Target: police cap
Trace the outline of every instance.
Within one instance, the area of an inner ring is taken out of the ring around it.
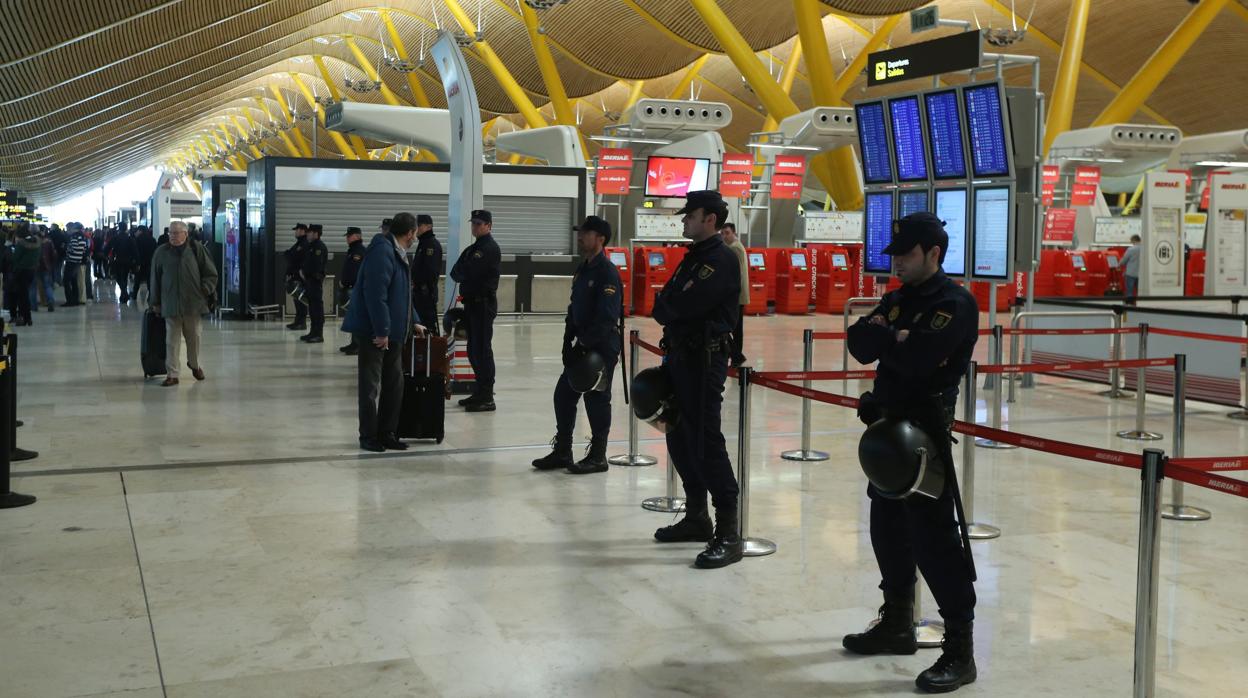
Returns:
[[[685,206],[675,214],[682,215],[700,208],[707,212],[722,212],[721,223],[727,212],[727,205],[718,191],[712,189],[687,192]]]
[[[470,217],[470,221],[479,222],[487,224],[492,224],[492,213],[488,210],[472,210]]]
[[[323,233],[323,226],[320,224],[312,224],[308,226],[309,232],[315,232],[319,234]]]
[[[416,216],[416,221],[417,225],[433,225],[433,220],[431,216],[427,214],[420,214]]]
[[[353,227],[348,227],[344,236],[348,237],[352,235],[362,235],[361,228],[352,226]]]
[[[301,223],[296,223],[292,230],[297,230],[302,229],[306,230],[309,227],[305,224],[300,222]]]
[[[909,252],[917,245],[924,244],[929,249],[933,246],[939,246],[943,254],[948,248],[948,236],[944,228],[944,222],[931,213],[921,212],[908,215],[893,222],[893,234],[891,242],[883,251],[884,255],[895,256],[903,255]]]
[[[573,228],[576,232],[589,231],[602,235],[609,243],[612,237],[612,230],[609,222],[597,216],[590,216],[586,217],[580,225]]]

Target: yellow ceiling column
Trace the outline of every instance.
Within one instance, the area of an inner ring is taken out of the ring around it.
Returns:
[[[324,114],[321,105],[316,102],[315,96],[298,73],[289,73],[298,88],[305,98],[312,106],[315,113],[319,118],[322,126],[324,125]],[[340,132],[326,130],[328,134],[344,157],[351,160],[360,159]],[[315,117],[313,123],[313,128],[317,127]]]
[[[230,119],[240,134],[240,142],[245,144],[250,135],[241,123],[237,116],[231,115]],[[254,145],[247,144],[251,153],[255,159],[261,159],[265,155]]]
[[[888,18],[869,39],[847,68],[838,76],[831,91],[838,103],[849,90],[865,67],[870,53],[877,50],[886,44],[888,38],[903,18],[903,15],[895,15]],[[812,74],[812,85],[818,85]]]
[[[1204,0],[1194,7],[1124,87],[1114,99],[1094,121],[1092,127],[1128,121],[1195,42],[1220,11],[1225,7],[1227,0]]]
[[[797,72],[797,66],[802,56],[802,44],[800,40],[794,43],[793,48],[782,70],[779,83],[785,94],[791,95],[791,91]],[[778,126],[778,122],[769,115],[760,131],[767,132],[774,131]]]
[[[288,154],[292,157],[302,157],[303,155],[287,133],[279,128],[278,133],[286,148]],[[263,99],[257,98],[252,98],[257,105],[270,120],[276,122],[271,110]]]
[[[1072,0],[1050,102],[1048,110],[1042,154],[1047,153],[1057,135],[1070,129],[1082,61],[1082,53],[1085,41],[1087,20],[1092,0]]]
[[[347,36],[345,40],[349,48],[356,59],[360,67],[370,79],[379,83],[381,94],[388,104],[396,106],[403,105],[399,99],[380,77],[377,71],[368,61],[366,56],[357,44],[353,36]]]
[[[539,69],[541,73],[558,124],[575,128],[581,143],[583,155],[588,158],[588,146],[583,135],[580,131],[575,114],[548,43],[544,34],[539,31],[539,20],[535,11],[525,3],[519,4],[525,24]]]
[[[668,100],[683,99],[690,86],[697,77],[704,66],[711,56],[708,52],[692,62],[679,82],[667,96]]]
[[[496,80],[531,128],[545,127],[549,125],[525,92],[509,71],[501,59],[493,50],[486,41],[479,41],[474,44],[479,55],[489,68]],[[474,37],[478,29],[456,0],[444,0],[445,4],[465,32]]]
[[[332,98],[336,102],[343,102],[343,96],[334,82],[325,64],[323,56],[318,54],[312,57]],[[357,159],[364,160],[369,159],[368,153],[362,139],[358,136],[348,134],[347,138],[357,156]],[[321,109],[322,125],[324,125],[324,111]]]
[[[270,90],[278,103],[287,124],[296,126],[292,129],[303,156],[309,158],[313,157],[310,145],[298,127],[287,103],[279,87],[275,84],[269,84]]]
[[[406,61],[410,59],[404,43],[393,23],[388,9],[378,9],[380,16],[393,43],[399,58]],[[406,73],[410,90],[417,107],[429,108],[431,104],[416,72]]]

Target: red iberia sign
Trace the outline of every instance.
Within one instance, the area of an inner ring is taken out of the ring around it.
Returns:
[[[1051,182],[1042,183],[1041,196],[1041,202],[1044,207],[1052,206],[1055,196],[1055,190],[1056,184]]]
[[[625,148],[603,148],[599,150],[598,165],[598,169],[623,169],[627,168],[631,169],[633,161],[633,153],[631,149]]]
[[[787,175],[804,176],[806,169],[806,159],[801,156],[780,155],[775,157],[775,173],[778,175],[782,174]]]
[[[720,194],[725,198],[743,198],[748,196],[751,183],[751,173],[747,172],[730,172],[726,171],[721,174],[719,185]]]
[[[595,193],[602,195],[628,195],[630,186],[633,160],[633,153],[631,149],[625,148],[602,148],[599,152],[597,169],[595,181]]]
[[[755,165],[754,155],[748,154],[726,153],[723,157],[723,161],[721,167],[721,172],[747,173],[751,173]]]
[[[1101,169],[1096,166],[1077,166],[1075,174],[1075,182],[1079,184],[1090,184],[1095,185],[1100,183],[1101,179]]]
[[[799,175],[783,174],[776,173],[773,177],[771,185],[771,199],[799,199],[801,195],[803,183],[803,176]]]
[[[1061,209],[1055,208],[1047,210],[1045,220],[1042,242],[1048,244],[1069,244],[1073,242],[1077,212],[1073,209]]]
[[[1095,201],[1098,188],[1098,184],[1089,184],[1076,182],[1072,188],[1070,206],[1091,206]]]
[[[1060,176],[1060,167],[1056,165],[1044,165],[1042,168],[1042,183],[1058,183]]]

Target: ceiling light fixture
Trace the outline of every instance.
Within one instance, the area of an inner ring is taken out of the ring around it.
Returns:
[[[346,11],[341,16],[346,19],[354,22],[358,22],[362,20],[362,16],[358,13],[354,11]]]
[[[1248,161],[1227,161],[1205,160],[1194,163],[1196,166],[1209,167],[1215,167],[1248,168]]]

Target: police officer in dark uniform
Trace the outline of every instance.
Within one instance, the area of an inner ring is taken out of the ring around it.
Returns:
[[[300,279],[303,262],[307,249],[306,235],[309,227],[302,223],[297,223],[293,228],[296,238],[295,242],[283,253],[286,264],[285,276],[288,284],[292,279]],[[289,330],[306,330],[307,306],[297,300],[294,304],[295,308],[295,320],[286,326]]]
[[[473,210],[470,221],[474,243],[464,250],[452,268],[450,276],[458,284],[468,322],[468,357],[474,372],[476,389],[473,395],[459,402],[469,412],[492,412],[497,408],[494,402],[495,364],[492,349],[493,322],[497,314],[497,290],[501,272],[501,251],[492,236],[492,213],[487,210]]]
[[[565,469],[571,474],[588,474],[607,471],[606,451],[611,422],[611,378],[622,347],[620,320],[622,313],[622,287],[619,271],[602,250],[611,241],[612,231],[608,222],[598,216],[588,216],[576,230],[578,250],[583,259],[573,279],[570,305],[566,316],[562,352],[564,371],[556,384],[554,399],[557,432],[553,442],[553,453],[532,462],[534,467],[541,470]],[[583,394],[574,389],[567,371],[575,362],[582,361],[589,351],[602,356],[604,381]],[[578,404],[583,397],[591,428],[591,441],[587,455],[580,461],[573,463],[572,444]]]
[[[946,277],[940,268],[949,242],[942,222],[930,213],[914,213],[894,222],[893,239],[883,252],[893,258],[894,271],[904,286],[885,295],[879,306],[848,329],[847,348],[861,363],[879,362],[873,390],[863,395],[858,416],[868,425],[885,416],[911,420],[937,444],[948,471],[944,492],[936,499],[916,494],[905,499],[889,499],[869,484],[871,541],[881,571],[884,600],[879,623],[864,633],[847,635],[843,647],[856,654],[913,654],[916,650],[913,616],[916,565],[934,596],[946,625],[942,657],[915,680],[920,690],[944,693],[976,680],[972,633],[976,597],[973,585],[975,574],[954,472],[950,432],[960,384],[968,367],[977,338],[978,310],[972,294]]]
[[[438,282],[442,271],[443,257],[443,250],[433,231],[433,218],[426,214],[419,214],[417,218],[417,246],[411,265],[413,304],[418,316],[424,320],[428,331],[438,334],[437,316]]]
[[[345,259],[339,279],[338,307],[344,310],[349,302],[351,290],[354,286],[367,248],[362,242],[362,230],[358,227],[348,227],[345,235],[348,246]],[[358,347],[353,334],[351,341],[347,346],[340,347],[339,351],[349,355],[358,355]]]
[[[675,429],[666,436],[672,461],[682,479],[686,497],[685,517],[676,524],[656,530],[655,539],[660,542],[708,541],[706,549],[696,557],[695,567],[716,569],[739,561],[743,554],[738,515],[738,485],[720,425],[723,392],[733,348],[732,333],[737,323],[740,281],[739,262],[718,233],[729,211],[718,191],[689,192],[683,213],[684,237],[691,241],[687,254],[655,300],[653,316],[663,327],[664,360],[682,416]],[[706,502],[708,493],[716,511],[713,529]]]
[[[301,341],[309,343],[323,343],[324,310],[323,283],[326,273],[328,250],[326,246],[321,240],[322,228],[321,224],[314,224],[309,227],[307,234],[307,248],[303,260],[301,272],[306,294],[307,310],[311,320],[311,329],[309,333],[300,337]]]

